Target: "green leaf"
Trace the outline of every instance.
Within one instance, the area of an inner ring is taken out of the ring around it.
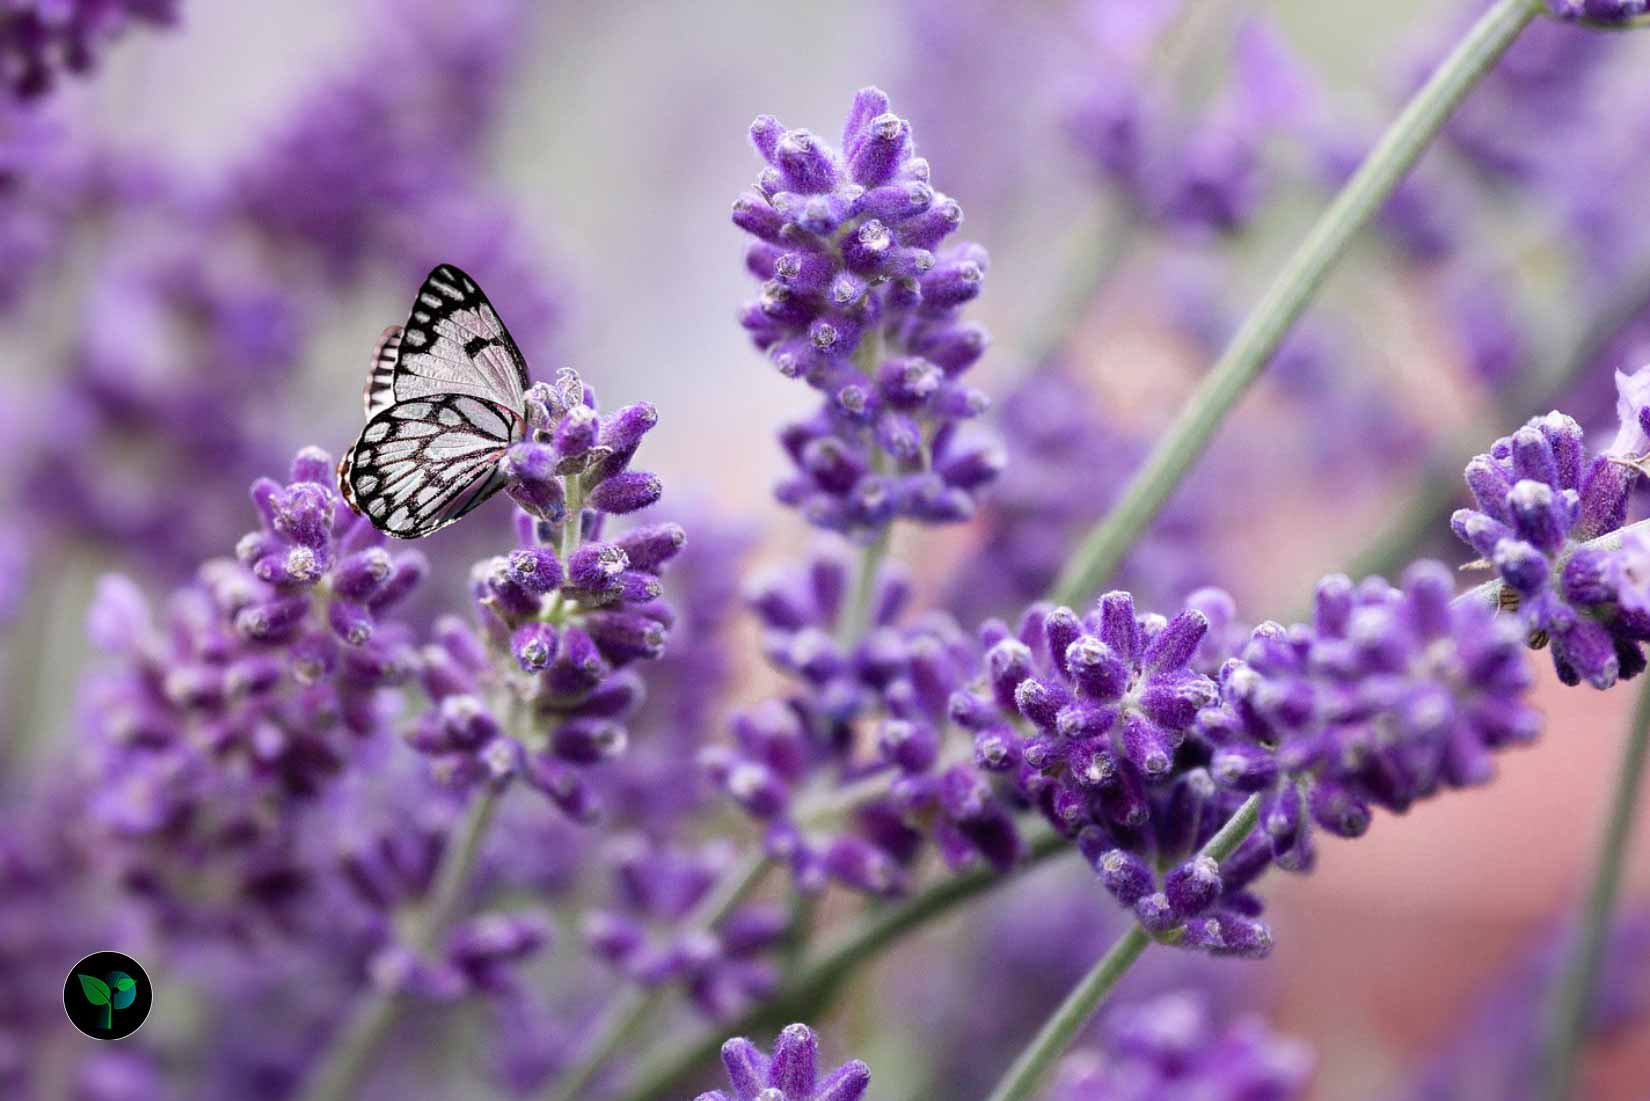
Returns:
[[[77,973],[76,977],[79,979],[84,993],[88,1001],[94,1005],[105,1005],[109,1003],[111,995],[110,989],[101,979]]]
[[[135,980],[131,977],[127,975],[123,975],[114,985],[114,990],[123,992],[136,986]]]

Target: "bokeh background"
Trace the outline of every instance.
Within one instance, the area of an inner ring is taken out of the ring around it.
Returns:
[[[250,525],[244,485],[309,442],[342,452],[359,428],[358,388],[376,334],[399,317],[422,269],[444,258],[464,264],[489,291],[542,377],[575,365],[612,404],[649,399],[661,412],[647,455],[673,499],[699,501],[752,533],[748,570],[796,555],[811,537],[770,495],[786,464],[773,430],[808,407],[809,394],[768,367],[734,319],[753,289],[727,205],[757,171],[745,130],[757,112],[833,134],[855,88],[885,87],[993,262],[976,312],[995,336],[975,383],[993,392],[1012,471],[981,522],[898,542],[895,554],[961,569],[1060,502],[1061,542],[1100,512],[1356,157],[1471,11],[1472,4],[1210,0],[1148,64],[1101,2],[551,3],[199,3],[166,30],[138,27],[100,51],[95,72],[55,87],[40,122],[8,119],[13,143],[47,128],[14,162],[0,247],[1,436],[0,604],[6,616],[6,819],[46,813],[28,795],[39,774],[74,756],[89,652],[82,625],[96,577],[115,568],[159,592]],[[1167,601],[1203,581],[1226,585],[1252,620],[1297,615],[1321,573],[1367,563],[1392,571],[1422,551],[1463,562],[1444,524],[1464,458],[1554,405],[1609,434],[1615,371],[1650,363],[1650,250],[1641,185],[1650,167],[1650,38],[1541,26],[1484,86],[1386,218],[1358,243],[1270,374],[1240,408],[1131,569],[1136,585]],[[1318,1098],[1402,1097],[1429,1063],[1466,1049],[1485,1067],[1515,1067],[1534,1041],[1526,1005],[1587,871],[1632,693],[1562,688],[1537,660],[1549,732],[1538,747],[1503,757],[1496,783],[1383,819],[1358,843],[1329,842],[1315,874],[1268,885],[1278,945],[1268,963],[1175,960],[1127,980],[1121,998],[1192,981],[1313,1047]],[[1097,886],[1066,867],[1042,871],[876,967],[845,999],[830,1045],[870,1061],[883,1098],[989,1079],[1118,922]],[[1151,80],[1175,108],[1156,124],[1198,151],[1217,215],[1162,207],[1105,177],[1081,120],[1110,83]],[[444,136],[364,189],[359,210],[329,208],[373,163],[380,130],[327,134],[328,101],[382,83],[391,130]],[[1589,1055],[1586,1096],[1641,1101],[1650,1089],[1650,1027],[1628,1011]],[[434,603],[463,589],[463,563],[503,528],[501,503],[432,541]],[[1054,364],[1083,422],[1064,452],[1038,453],[1050,410],[1030,385]],[[731,705],[759,699],[767,685],[750,623],[735,616]],[[1650,944],[1628,945],[1608,965],[1629,1006],[1650,997]],[[943,569],[922,570],[926,596],[981,614],[1004,609],[1007,591],[947,588]],[[1650,839],[1641,828],[1629,878],[1627,921],[1650,922]],[[396,91],[427,52],[447,67],[413,95]],[[1488,1069],[1477,1081],[1425,1097],[1504,1097]],[[1276,56],[1237,57],[1256,16]],[[9,915],[0,937],[25,938],[37,913]],[[238,207],[229,220],[199,216],[198,204]],[[127,906],[112,888],[82,906]]]

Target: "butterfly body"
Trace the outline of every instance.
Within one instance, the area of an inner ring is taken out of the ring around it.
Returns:
[[[340,489],[349,506],[387,534],[399,538],[421,538],[456,521],[508,484],[501,465],[509,447],[527,436],[525,396],[529,383],[526,362],[491,304],[474,281],[454,266],[443,264],[431,271],[421,286],[406,324],[385,330],[376,346],[363,399],[367,420],[359,438],[337,467]]]

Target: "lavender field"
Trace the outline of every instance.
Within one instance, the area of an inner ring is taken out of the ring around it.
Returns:
[[[509,1099],[608,1101],[1650,1101],[1650,677],[1650,7],[1645,0],[1456,0],[1332,6],[1305,0],[896,0],[892,4],[532,3],[527,0],[0,0],[0,1097],[31,1101]]]

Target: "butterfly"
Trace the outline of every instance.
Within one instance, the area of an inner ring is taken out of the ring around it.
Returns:
[[[385,329],[375,348],[363,397],[367,421],[358,439],[338,465],[338,482],[347,505],[389,536],[406,539],[422,538],[462,518],[507,484],[501,463],[511,445],[525,438],[527,425],[524,396],[530,384],[526,362],[489,300],[472,278],[450,263],[436,266],[423,281],[406,324]]]

